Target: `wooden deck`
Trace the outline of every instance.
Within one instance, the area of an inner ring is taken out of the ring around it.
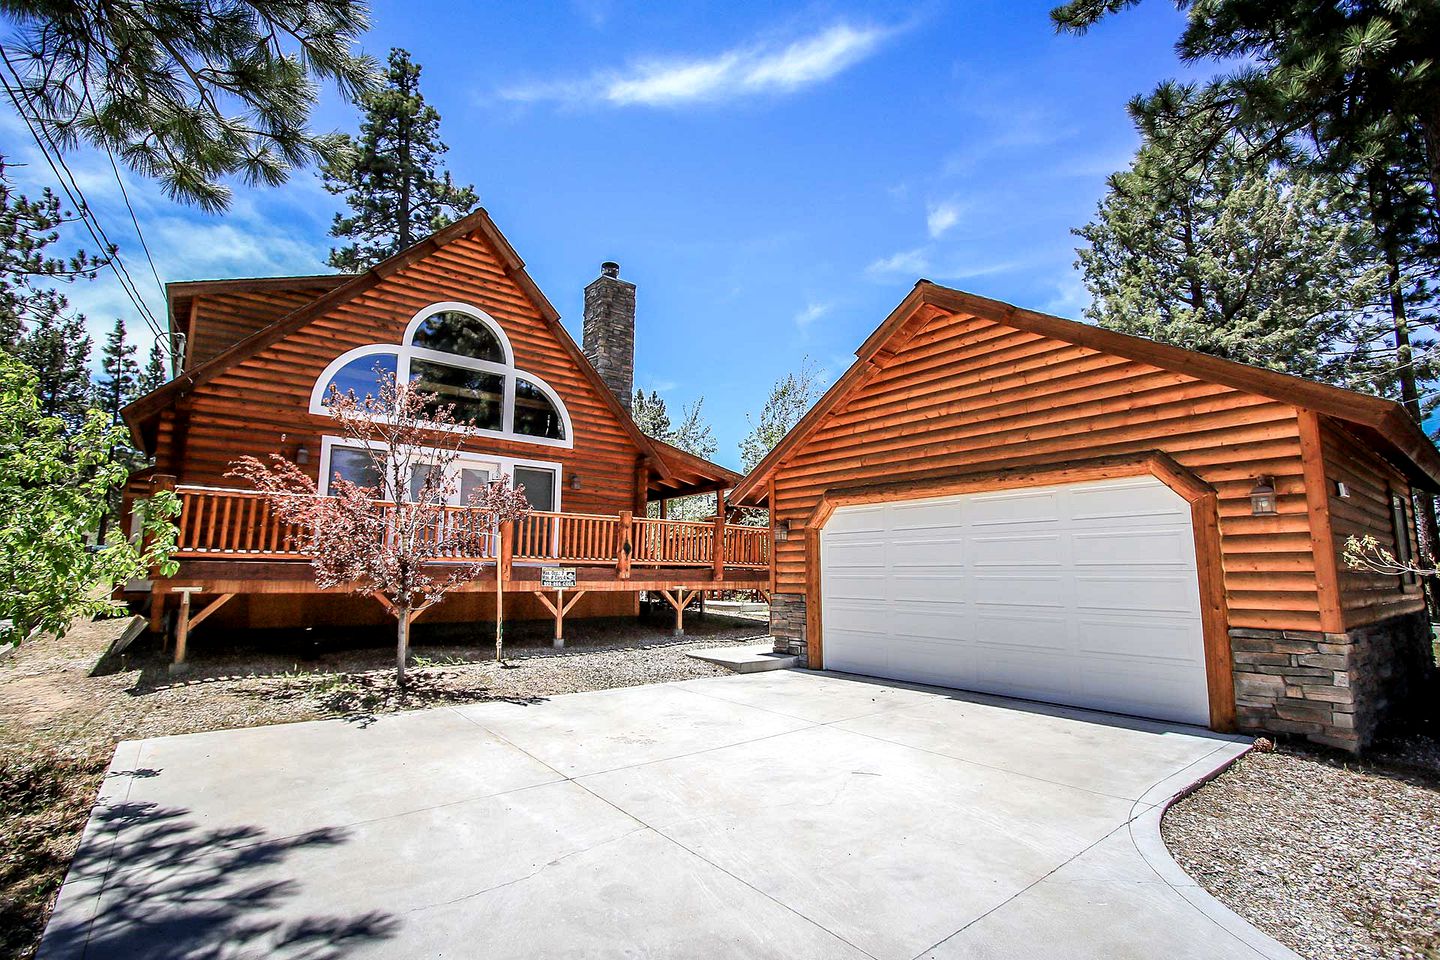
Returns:
[[[722,517],[700,522],[649,518],[625,512],[614,515],[535,512],[518,524],[507,524],[484,537],[479,554],[447,558],[452,562],[478,559],[498,571],[506,592],[521,591],[535,594],[555,618],[557,644],[563,643],[563,616],[581,595],[593,591],[661,592],[676,612],[676,631],[682,630],[684,609],[702,591],[758,590],[768,594],[771,541],[770,528],[724,523]],[[183,660],[185,638],[194,627],[238,594],[347,593],[348,587],[322,589],[315,582],[300,528],[277,521],[265,497],[253,491],[182,485],[174,488],[181,502],[176,576],[152,581],[151,629],[160,630],[169,597],[178,595],[176,662]],[[547,567],[575,567],[576,586],[563,591],[541,586],[542,570]],[[448,507],[440,522],[447,525],[485,522],[474,510]],[[492,572],[461,586],[460,592],[495,591],[498,576]],[[192,596],[214,598],[192,614]]]

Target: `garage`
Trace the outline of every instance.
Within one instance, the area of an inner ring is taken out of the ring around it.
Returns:
[[[940,685],[1194,724],[1209,723],[1204,643],[1190,503],[1152,475],[1119,479],[837,507],[820,532],[822,619],[828,669]]]

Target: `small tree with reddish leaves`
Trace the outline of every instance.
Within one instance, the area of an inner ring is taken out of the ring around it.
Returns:
[[[452,407],[377,368],[379,395],[342,394],[332,386],[326,405],[341,435],[369,453],[379,484],[364,487],[335,474],[324,497],[319,497],[315,482],[300,467],[276,453],[267,462],[248,456],[234,462],[229,475],[246,480],[264,494],[277,520],[299,527],[320,587],[348,587],[357,593],[374,595],[397,620],[397,684],[404,686],[411,620],[456,589],[478,577],[488,563],[496,564],[499,589],[499,531],[504,524],[523,520],[530,511],[522,488],[511,489],[508,477],[502,475],[472,493],[461,507],[452,503],[458,488],[453,469],[466,434]],[[501,656],[500,601],[497,593],[497,660]]]

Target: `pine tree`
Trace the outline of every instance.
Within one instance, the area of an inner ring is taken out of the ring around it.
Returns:
[[[59,418],[69,429],[77,429],[82,425],[91,406],[92,394],[89,365],[92,342],[85,329],[83,316],[69,316],[55,311],[43,315],[29,332],[22,336],[12,352],[18,359],[35,372],[39,411],[43,416]]]
[[[53,3],[42,0],[7,0],[3,7],[8,30],[5,44],[15,98],[24,104],[23,113],[44,139],[67,151],[83,141],[108,152],[138,172],[158,180],[171,196],[213,210],[227,206],[231,195],[223,180],[233,175],[251,184],[283,183],[290,168],[324,153],[328,140],[305,129],[319,92],[315,79],[332,79],[344,95],[352,97],[371,82],[374,64],[351,49],[367,25],[368,11],[362,0],[115,0]]]
[[[642,433],[653,438],[668,440],[672,432],[671,423],[665,403],[656,391],[652,391],[648,398],[642,389],[637,389],[632,403],[631,416]]]
[[[27,328],[42,319],[63,312],[68,306],[63,296],[54,289],[54,284],[93,278],[113,249],[98,258],[80,250],[68,256],[55,256],[50,249],[58,241],[60,229],[76,217],[63,209],[58,198],[47,188],[36,201],[15,191],[6,174],[7,162],[0,155],[0,348],[13,350]]]
[[[140,375],[138,385],[138,395],[143,396],[159,388],[169,381],[170,377],[169,365],[162,349],[160,340],[157,338],[152,344],[147,359],[146,365]]]
[[[1345,385],[1366,381],[1376,370],[1374,355],[1363,349],[1375,335],[1358,321],[1378,299],[1383,275],[1365,258],[1365,232],[1347,207],[1339,184],[1331,178],[1257,160],[1247,140],[1231,131],[1209,129],[1186,101],[1162,113],[1143,100],[1133,109],[1144,141],[1129,170],[1114,175],[1094,221],[1075,232],[1088,242],[1077,262],[1093,300],[1085,314],[1099,325],[1235,360]]]
[[[117,318],[112,332],[108,335],[101,354],[101,375],[95,386],[95,406],[108,416],[114,425],[122,422],[120,412],[136,395],[141,371],[134,357],[137,347],[127,342],[127,333],[123,319]]]
[[[683,408],[679,426],[673,425],[664,400],[654,390],[647,396],[642,389],[637,389],[632,404],[632,418],[643,433],[697,456],[710,459],[718,448],[711,425],[703,414],[704,396]],[[716,496],[707,494],[676,498],[667,503],[667,516],[672,519],[691,520],[713,515],[716,509]],[[650,511],[651,516],[658,516],[658,504],[651,504]]]
[[[342,271],[359,272],[408,247],[473,209],[479,202],[472,186],[455,186],[449,172],[440,169],[441,159],[448,149],[439,137],[440,114],[426,102],[419,88],[421,69],[404,49],[392,49],[382,86],[360,97],[365,116],[359,137],[339,137],[334,155],[322,164],[323,181],[330,194],[343,195],[350,215],[336,214],[330,235],[351,242],[330,252],[329,264]]]

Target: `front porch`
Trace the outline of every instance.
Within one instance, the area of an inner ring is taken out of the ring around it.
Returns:
[[[770,529],[726,522],[723,509],[712,520],[699,522],[649,518],[624,511],[614,515],[536,512],[517,524],[506,524],[484,538],[477,556],[456,556],[454,561],[482,560],[489,571],[459,588],[458,593],[496,593],[533,595],[554,620],[554,644],[564,645],[564,620],[581,598],[590,593],[660,593],[675,612],[677,635],[683,633],[683,612],[704,592],[753,590],[769,596]],[[175,663],[184,663],[190,632],[239,595],[351,594],[345,587],[322,590],[314,581],[300,529],[276,520],[266,499],[257,492],[180,484],[173,489],[181,502],[176,576],[151,581],[150,629],[163,633],[168,612],[174,611]],[[574,568],[575,585],[559,589],[542,584],[542,570],[556,567]],[[446,509],[442,524],[475,523],[473,511],[457,507]],[[412,622],[424,614],[423,610],[411,614]]]

